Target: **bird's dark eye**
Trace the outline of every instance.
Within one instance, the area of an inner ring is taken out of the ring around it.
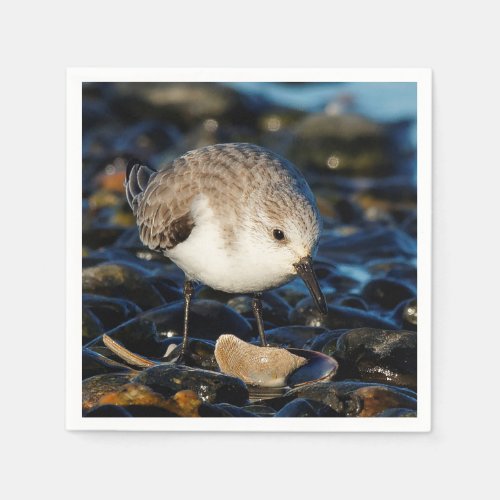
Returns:
[[[282,230],[278,229],[274,229],[273,231],[273,235],[276,240],[283,240],[285,237],[284,233]]]

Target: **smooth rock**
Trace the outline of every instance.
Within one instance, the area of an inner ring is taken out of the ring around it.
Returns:
[[[304,345],[311,342],[320,335],[329,331],[326,329],[307,326],[296,325],[294,326],[285,326],[276,328],[266,331],[266,339],[269,345],[274,345],[282,347],[303,348]]]
[[[96,295],[101,295],[109,297],[126,299],[132,301],[144,310],[159,306],[165,303],[164,299],[156,289],[146,281],[145,276],[138,271],[137,267],[123,264],[106,263],[97,266],[84,269],[82,273],[82,284],[83,292]]]
[[[317,309],[311,298],[306,298],[299,302],[292,311],[290,317],[290,323],[295,324],[304,325],[312,327],[320,327],[332,330],[341,329],[348,329],[366,327],[392,329],[396,329],[397,325],[393,322],[371,313],[363,311],[359,309],[345,307],[328,304],[328,315],[322,315]]]
[[[284,398],[301,398],[315,400],[328,406],[338,414],[343,415],[344,411],[344,402],[341,400],[333,382],[316,382],[316,383],[295,388],[290,390],[285,393]]]
[[[374,416],[378,417],[384,417],[382,418],[393,417],[400,418],[402,417],[417,418],[417,412],[413,410],[406,408],[390,408],[379,413]]]
[[[278,411],[275,415],[275,417],[317,417],[318,415],[310,403],[306,399],[302,398],[297,398],[286,405]]]
[[[142,311],[136,304],[128,300],[89,294],[83,294],[82,298],[84,307],[92,312],[101,322],[105,330],[108,330],[117,326],[133,318]]]
[[[396,167],[391,154],[390,138],[383,126],[359,115],[345,114],[339,115],[317,114],[310,114],[297,125],[292,143],[287,155],[290,160],[303,167],[329,171],[336,174],[347,176],[386,176],[396,171]]]
[[[112,405],[103,405],[94,408],[83,414],[84,417],[102,418],[107,417],[115,418],[132,417],[133,415],[126,409],[120,406]]]
[[[353,234],[341,237],[337,234],[324,234],[320,242],[318,254],[321,257],[335,256],[335,261],[343,263],[365,265],[369,260],[376,259],[402,258],[411,259],[416,257],[416,243],[414,239],[398,229],[377,226],[372,228],[359,231]]]
[[[393,320],[399,324],[401,328],[412,331],[417,331],[417,299],[410,299],[410,300],[403,302],[397,306],[392,315]]]
[[[413,398],[389,387],[377,386],[371,386],[367,387],[362,387],[349,394],[351,399],[359,398],[359,409],[354,416],[365,417],[371,417],[392,408],[407,408],[411,410],[416,410],[417,406],[417,401]]]
[[[85,379],[82,383],[82,410],[87,411],[99,404],[101,397],[108,393],[114,392],[126,384],[130,382],[133,377],[133,373],[113,373],[98,375]]]
[[[83,307],[82,312],[82,343],[85,344],[90,341],[98,337],[104,333],[104,327],[99,319],[89,308]]]
[[[215,340],[224,333],[230,333],[245,340],[250,339],[253,335],[251,324],[232,309],[216,301],[194,299],[191,304],[189,320],[189,335],[193,338]],[[182,336],[183,330],[184,306],[183,300],[142,313],[139,318],[151,321],[155,324],[160,337],[168,338],[176,336]]]
[[[143,371],[133,379],[133,382],[143,384],[148,386],[156,392],[168,397],[180,390],[184,390],[188,389],[197,393],[199,398],[204,402],[213,403],[225,402],[238,405],[244,404],[248,398],[248,391],[244,383],[239,379],[218,373],[214,372],[177,365],[164,364],[152,367]]]
[[[415,332],[400,330],[386,330],[371,328],[359,328],[348,331],[339,337],[335,354],[340,361],[342,368],[350,370],[354,378],[360,378],[364,381],[380,382],[415,389],[417,381],[417,337]]]
[[[367,302],[376,304],[384,309],[391,309],[404,301],[415,297],[416,293],[415,289],[396,280],[385,278],[371,280],[365,285],[360,293]]]
[[[100,354],[89,349],[84,348],[82,351],[82,379],[84,379],[97,375],[108,373],[128,373],[132,372],[132,369],[123,364],[107,358]]]

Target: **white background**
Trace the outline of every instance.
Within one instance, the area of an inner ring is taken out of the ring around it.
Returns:
[[[460,3],[381,1],[320,2],[216,1],[177,5],[165,2],[88,1],[71,4],[46,0],[42,2],[18,2],[1,13],[0,45],[2,52],[0,103],[2,130],[1,210],[2,216],[2,327],[1,331],[2,379],[2,488],[8,498],[144,498],[156,495],[161,497],[302,498],[421,498],[443,496],[495,497],[498,433],[497,429],[498,303],[498,144],[499,123],[498,32],[494,2],[476,1],[466,8]],[[433,432],[429,434],[268,434],[74,433],[64,432],[65,188],[65,70],[67,66],[104,66],[405,67],[431,67],[434,71],[434,211]]]

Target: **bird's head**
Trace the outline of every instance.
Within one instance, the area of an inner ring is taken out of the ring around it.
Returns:
[[[312,266],[312,260],[316,252],[322,228],[321,218],[312,194],[302,186],[301,191],[293,190],[282,190],[274,192],[272,196],[265,196],[260,199],[266,201],[256,205],[253,214],[252,228],[256,249],[262,253],[270,264],[270,273],[287,277],[286,282],[298,275],[305,283],[321,313],[327,314],[327,305]]]

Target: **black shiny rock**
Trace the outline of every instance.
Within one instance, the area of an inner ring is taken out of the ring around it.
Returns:
[[[251,324],[232,309],[216,301],[194,299],[191,304],[189,320],[189,333],[192,338],[215,340],[224,333],[230,333],[242,339],[247,340],[253,336]],[[182,336],[183,330],[184,306],[183,300],[153,309],[141,314],[138,318],[151,321],[155,324],[160,337],[167,338],[177,336]]]
[[[376,304],[384,309],[392,309],[403,301],[416,297],[416,289],[393,279],[382,278],[372,280],[365,285],[361,293],[363,298],[370,303]]]
[[[203,402],[210,403],[229,403],[237,405],[242,405],[248,400],[248,391],[245,384],[239,379],[218,373],[210,371],[198,369],[177,365],[163,364],[146,369],[134,378],[133,382],[146,385],[154,391],[163,395],[169,397],[181,390],[189,389],[197,393],[199,397]]]
[[[299,302],[292,311],[290,318],[292,324],[306,325],[312,327],[323,327],[331,330],[342,329],[348,329],[366,327],[392,329],[397,327],[396,323],[365,311],[358,309],[333,305],[329,304],[327,315],[322,315],[317,309],[311,298],[306,298]]]
[[[108,330],[133,318],[142,311],[136,304],[128,300],[89,294],[82,294],[83,305],[95,315],[101,322],[105,330]]]
[[[378,382],[415,389],[417,380],[417,336],[415,332],[400,330],[390,330],[371,328],[358,328],[345,332],[338,340],[335,355],[343,368],[349,370],[354,378],[360,378],[364,381]]]

